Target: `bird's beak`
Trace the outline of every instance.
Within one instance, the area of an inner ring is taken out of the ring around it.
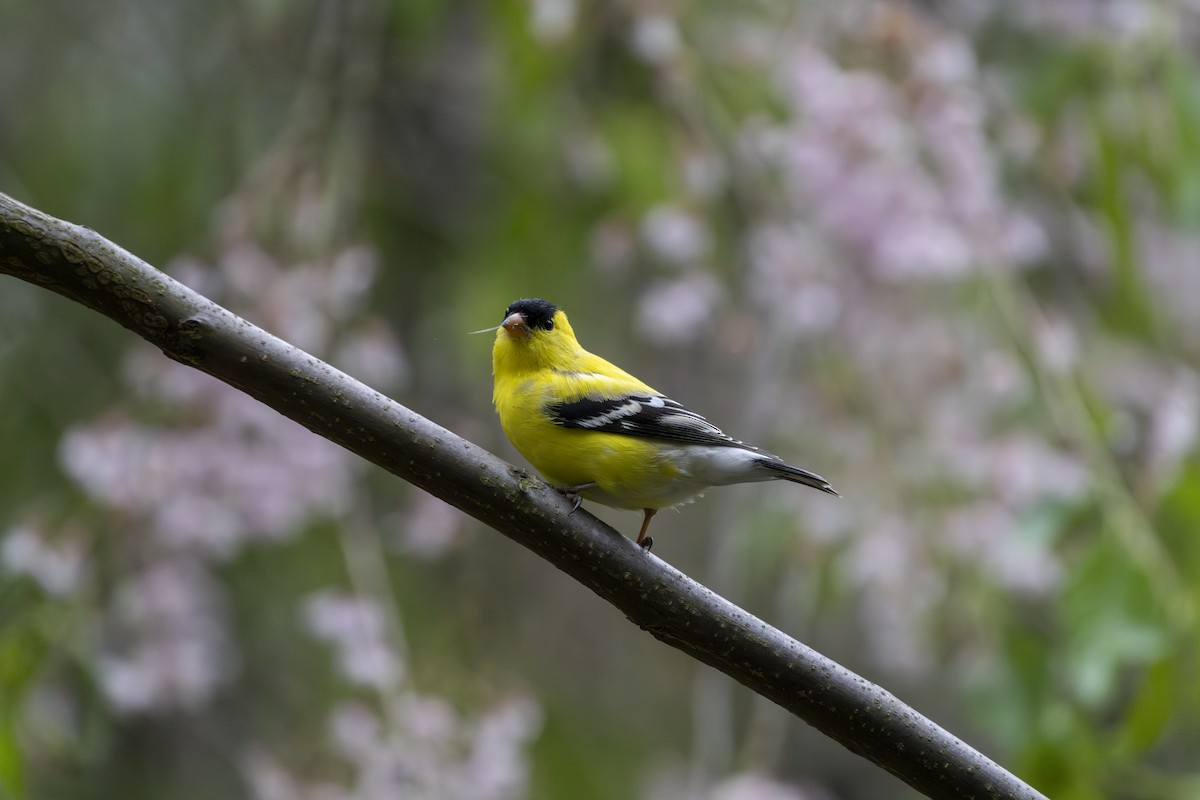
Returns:
[[[501,323],[501,327],[510,339],[519,340],[527,338],[530,334],[531,330],[523,314],[516,312],[511,314]]]

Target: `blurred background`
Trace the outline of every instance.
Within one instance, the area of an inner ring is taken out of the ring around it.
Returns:
[[[567,309],[583,342],[741,437],[829,478],[843,500],[779,484],[725,488],[655,522],[656,553],[744,607],[886,688],[1057,798],[1199,798],[1200,388],[1200,93],[1196,4],[1119,0],[791,3],[361,0],[9,1],[0,5],[0,190],[49,213],[93,228],[192,287],[517,464],[490,407],[490,337],[465,334],[496,323],[512,299],[541,295]],[[590,593],[502,537],[201,374],[182,368],[107,320],[35,287],[0,278],[0,798],[63,798],[836,800],[915,796],[905,785],[722,676],[655,642]],[[631,535],[639,514],[588,508]]]

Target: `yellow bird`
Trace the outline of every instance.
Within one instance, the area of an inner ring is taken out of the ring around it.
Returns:
[[[783,479],[838,495],[825,479],[726,435],[711,423],[611,363],[581,348],[564,312],[544,299],[523,299],[510,304],[498,329],[493,348],[494,403],[505,433],[518,451],[552,484],[579,502],[580,497],[613,507],[644,511],[644,518],[636,543],[648,549],[654,542],[645,532],[657,510],[688,502],[712,486]]]

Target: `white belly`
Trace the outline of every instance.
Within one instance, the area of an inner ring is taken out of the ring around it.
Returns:
[[[632,509],[665,508],[690,502],[712,486],[769,480],[777,476],[761,466],[761,462],[769,459],[761,454],[739,448],[710,446],[668,446],[659,456],[674,467],[674,475],[644,482],[634,491],[607,491],[599,487],[584,490],[581,494],[585,499],[614,507]]]

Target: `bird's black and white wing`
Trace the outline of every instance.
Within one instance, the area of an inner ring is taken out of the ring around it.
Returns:
[[[701,445],[700,451],[714,447],[688,466],[700,484],[707,486],[775,479],[782,479],[806,485],[833,495],[838,494],[822,476],[786,463],[776,456],[728,436],[701,416],[667,397],[651,392],[630,392],[612,396],[595,394],[548,405],[546,410],[552,422],[562,427],[649,438],[671,443]]]
[[[550,404],[546,409],[553,423],[563,427],[651,438],[672,442],[741,448],[749,450],[757,449],[727,435],[700,415],[665,396],[647,393],[633,393],[615,397],[584,397],[577,400]]]

